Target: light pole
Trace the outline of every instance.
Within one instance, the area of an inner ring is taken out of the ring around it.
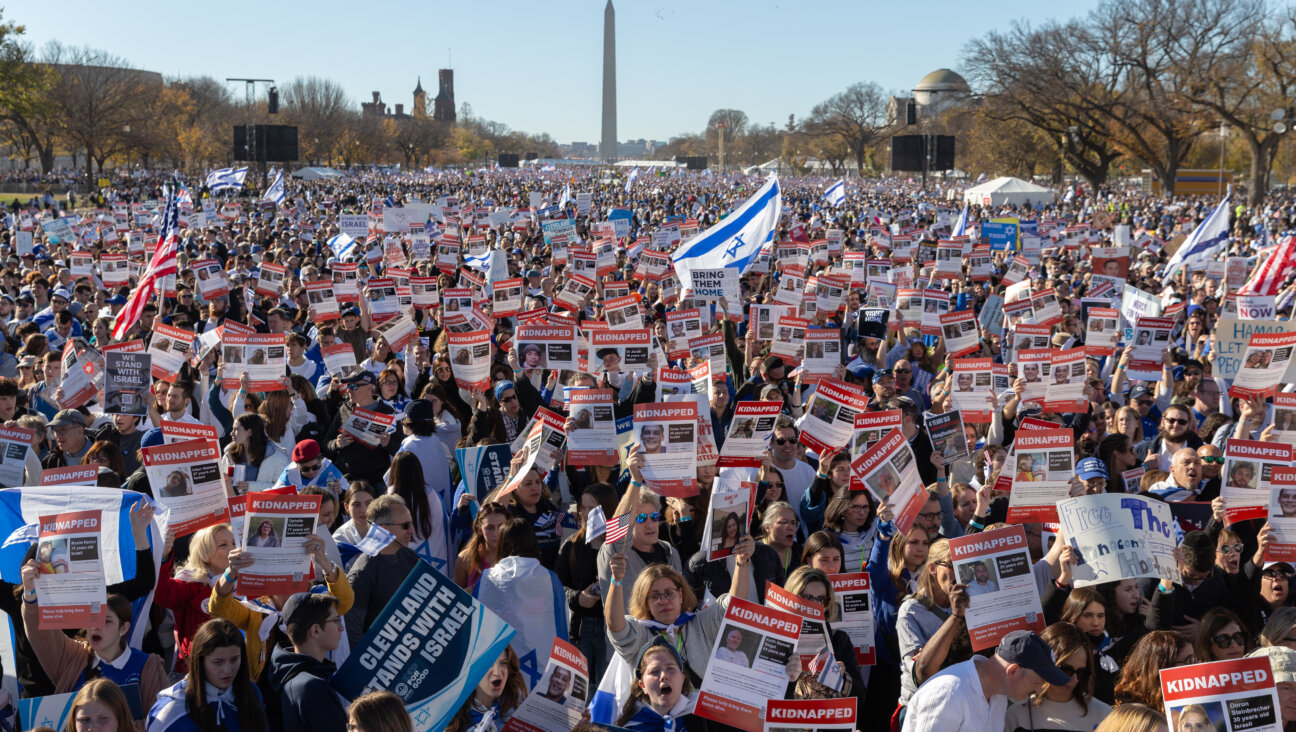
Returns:
[[[1225,143],[1227,138],[1228,130],[1227,125],[1221,121],[1219,129],[1219,163],[1217,172],[1219,188],[1219,194],[1222,198],[1224,191],[1224,173],[1223,169],[1224,159]]]

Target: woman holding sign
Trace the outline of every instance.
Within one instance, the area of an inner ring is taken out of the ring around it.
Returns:
[[[126,639],[132,627],[133,615],[130,603],[123,595],[108,594],[102,627],[81,629],[76,639],[70,638],[60,629],[40,629],[40,612],[36,597],[36,578],[39,572],[35,560],[26,562],[21,569],[23,584],[23,623],[33,650],[42,668],[53,683],[55,694],[76,692],[95,678],[105,678],[120,686],[138,684],[142,706],[149,707],[167,685],[167,677],[160,658],[128,646]]]
[[[789,577],[784,588],[802,599],[822,606],[825,612],[824,639],[830,643],[832,652],[845,677],[850,680],[850,689],[842,689],[863,703],[866,695],[866,688],[851,639],[845,631],[833,629],[831,623],[840,620],[841,610],[827,575],[819,570],[803,566],[794,571]]]
[[[236,545],[230,524],[219,524],[202,529],[192,536],[187,563],[173,574],[173,560],[170,556],[173,537],[168,535],[164,549],[164,561],[154,600],[159,606],[171,610],[175,616],[175,633],[177,641],[177,655],[176,670],[181,671],[187,668],[187,659],[190,652],[190,639],[200,626],[210,619],[207,606],[215,579],[229,568],[229,555]]]
[[[755,546],[750,536],[744,536],[735,549],[735,569],[729,591],[706,609],[699,611],[696,596],[678,571],[664,564],[651,564],[640,573],[632,588],[628,616],[623,591],[623,581],[626,575],[627,557],[618,551],[609,558],[611,580],[604,604],[604,615],[613,649],[628,663],[636,663],[638,652],[665,628],[674,626],[684,665],[685,676],[699,687],[711,656],[711,650],[732,596],[747,598],[751,576],[751,557]]]
[[[970,599],[965,585],[959,584],[951,560],[951,552],[948,541],[943,538],[931,543],[927,562],[918,580],[918,591],[901,605],[897,620],[897,631],[902,661],[902,702],[906,702],[919,685],[947,666],[967,660],[973,651],[964,618]]]

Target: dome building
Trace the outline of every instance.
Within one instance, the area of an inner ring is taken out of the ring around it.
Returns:
[[[965,102],[972,92],[967,82],[959,73],[943,68],[928,73],[912,88],[912,97],[892,97],[888,105],[888,123],[892,125],[912,125],[939,115],[946,110]]]

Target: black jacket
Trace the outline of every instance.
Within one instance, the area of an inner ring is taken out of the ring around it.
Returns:
[[[336,694],[329,685],[328,680],[336,671],[336,665],[329,660],[318,661],[313,657],[278,647],[272,652],[270,686],[280,694],[283,732],[345,732],[347,725],[347,713]]]

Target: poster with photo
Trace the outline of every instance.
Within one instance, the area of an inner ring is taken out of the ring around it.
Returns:
[[[635,330],[644,328],[643,320],[639,304],[640,297],[636,294],[608,299],[604,301],[604,318],[611,330]]]
[[[1171,731],[1196,730],[1242,732],[1281,732],[1284,728],[1282,710],[1270,658],[1265,656],[1216,661],[1161,669],[1159,675],[1166,717]]]
[[[391,350],[396,353],[401,353],[412,340],[418,336],[417,326],[411,318],[404,313],[400,313],[372,329],[376,337],[381,337],[387,342]]]
[[[1101,347],[1109,352],[1113,352],[1121,338],[1120,321],[1120,312],[1114,308],[1098,307],[1089,308],[1085,334],[1085,345]]]
[[[622,373],[628,376],[635,375],[657,368],[656,359],[650,358],[652,351],[652,333],[649,329],[617,330],[592,331],[589,336],[589,364],[590,372],[596,375],[604,373]]]
[[[717,380],[722,378],[726,370],[727,359],[723,333],[717,332],[688,340],[688,355],[694,358],[706,360],[710,366],[711,373],[716,375]]]
[[[170,382],[175,380],[181,367],[193,354],[195,335],[194,331],[186,330],[161,323],[155,323],[147,352],[151,357],[151,372],[153,377]]]
[[[927,416],[925,425],[932,447],[933,455],[938,455],[945,466],[967,457],[970,452],[960,410],[956,410],[942,414]]]
[[[577,647],[559,638],[555,638],[543,673],[521,704],[505,724],[501,732],[567,732],[578,725],[589,702],[591,689],[587,659]]]
[[[648,488],[659,495],[674,497],[689,497],[698,493],[696,477],[697,456],[698,404],[692,401],[674,403],[634,405],[634,444],[642,448],[645,462],[642,472]]]
[[[856,415],[867,409],[868,396],[860,389],[847,383],[830,379],[822,379],[806,407],[804,420],[801,426],[799,441],[818,454],[822,454],[826,451],[844,448],[849,444],[854,433]]]
[[[103,355],[104,359],[103,405],[105,414],[143,417],[147,415],[152,383],[151,368],[151,358],[148,354],[121,349],[106,350]]]
[[[340,319],[340,306],[335,293],[335,284],[330,280],[321,280],[321,281],[305,283],[305,287],[311,319],[315,324],[323,324]]]
[[[566,281],[555,298],[555,304],[567,310],[578,311],[585,303],[586,299],[596,291],[596,284],[594,280],[583,275],[573,273]]]
[[[765,453],[769,448],[774,426],[783,406],[782,402],[772,401],[765,402],[753,401],[737,402],[728,433],[721,449],[718,461],[718,467],[759,467]]]
[[[566,446],[566,435],[564,431],[564,421],[559,415],[541,407],[518,438],[510,447],[514,455],[523,454],[527,456],[523,465],[505,486],[501,496],[516,490],[530,471],[535,469],[546,473],[556,462],[557,452]]]
[[[40,629],[74,629],[103,627],[106,604],[106,586],[101,554],[102,531],[101,510],[87,510],[40,516],[35,560],[37,564],[36,590]]]
[[[1070,481],[1075,475],[1073,444],[1073,432],[1069,429],[1033,429],[1018,432],[1013,447],[1015,465],[1012,477],[1008,521],[1012,523],[1058,522],[1056,502],[1069,497]]]
[[[35,436],[35,432],[21,427],[7,427],[0,425],[0,485],[7,488],[21,487],[26,484],[25,472],[26,460]]]
[[[806,669],[817,654],[826,646],[831,647],[824,623],[825,611],[822,604],[806,600],[795,594],[769,581],[765,594],[765,605],[791,614],[799,618],[801,623],[800,632],[795,652],[799,657],[801,668]]]
[[[1051,380],[1051,369],[1053,350],[1046,348],[1017,351],[1014,355],[1018,365],[1019,378],[1023,380],[1025,387],[1022,397],[1022,402],[1033,402],[1043,407],[1048,395],[1048,391]]]
[[[342,430],[369,447],[376,447],[380,445],[382,437],[393,432],[399,415],[391,414],[383,414],[369,409],[357,408],[352,411],[351,416],[342,424]]]
[[[72,409],[81,407],[93,401],[98,395],[104,380],[102,355],[80,338],[71,338],[64,344],[61,361],[61,382],[56,393],[62,409]]]
[[[777,319],[775,338],[771,345],[770,354],[780,356],[789,368],[799,366],[804,357],[805,345],[806,340],[805,335],[810,325],[810,321],[803,318],[788,316],[782,316]]]
[[[710,376],[709,362],[705,362],[687,370],[664,367],[659,368],[655,379],[657,401],[673,401],[684,395],[702,395],[704,399],[698,400],[700,407],[705,403],[709,409],[712,382]]]
[[[1292,359],[1293,350],[1296,346],[1296,333],[1252,333],[1240,366],[1229,389],[1229,395],[1234,398],[1245,399],[1266,398],[1274,395]]]
[[[220,432],[215,426],[174,421],[163,418],[159,426],[162,431],[164,444],[171,444],[193,440],[207,440],[220,441]]]
[[[963,421],[969,424],[990,424],[997,401],[993,381],[993,358],[963,358],[954,360],[952,365],[953,387],[951,392],[952,406],[961,412]]]
[[[780,317],[791,314],[791,308],[787,306],[774,304],[766,305],[751,305],[750,310],[749,330],[755,332],[757,341],[771,341],[775,339],[777,322]],[[669,325],[671,315],[668,312],[667,317]]]
[[[1019,525],[966,536],[950,540],[950,556],[957,583],[966,586],[970,601],[965,615],[967,628],[974,652],[996,647],[1005,635],[1016,630],[1044,631],[1045,623],[1024,529]]]
[[[1061,350],[1053,350],[1050,362],[1050,374],[1043,407],[1044,412],[1056,414],[1073,413],[1087,413],[1089,409],[1089,400],[1086,394],[1086,354],[1084,348],[1072,348]]]
[[[1273,435],[1278,441],[1296,445],[1296,393],[1277,392],[1273,396],[1273,411],[1272,415]]]
[[[321,352],[325,367],[329,375],[341,378],[351,374],[357,365],[354,348],[349,343],[337,343],[322,347]]]
[[[1171,333],[1175,325],[1175,318],[1144,317],[1137,320],[1133,329],[1133,352],[1126,372],[1129,380],[1157,381],[1161,379],[1164,355],[1169,351]]]
[[[438,278],[434,277],[427,277],[411,276],[409,283],[411,291],[412,303],[415,308],[426,309],[437,307],[440,303],[440,290]]]
[[[941,316],[948,313],[950,309],[951,293],[942,290],[932,289],[923,289],[922,294],[922,302],[921,331],[924,336],[942,336],[941,321]]]
[[[602,465],[609,466],[618,464],[615,437],[614,395],[612,389],[577,389],[570,392],[568,408],[569,422],[566,427],[568,448],[566,461],[572,465]]]
[[[868,489],[878,504],[885,503],[893,508],[893,523],[902,534],[907,534],[912,527],[920,510],[927,500],[926,490],[919,476],[913,452],[901,429],[895,428],[861,454],[852,464],[852,490]]]
[[[755,480],[743,480],[732,472],[726,474],[724,479],[718,479],[711,495],[706,515],[701,519],[706,521],[701,544],[707,553],[707,562],[730,557],[738,543],[748,534],[757,486]]]
[[[804,330],[804,348],[802,364],[803,384],[817,384],[826,379],[836,378],[838,367],[842,365],[840,328],[820,328]]]
[[[975,314],[970,310],[963,310],[940,315],[939,319],[941,334],[945,341],[947,354],[956,358],[975,353],[980,350],[980,335]]]
[[[843,631],[848,635],[855,650],[856,660],[861,666],[871,666],[876,663],[875,634],[875,623],[872,602],[871,579],[870,574],[861,571],[829,575],[835,601],[837,620],[833,622],[834,629]]]
[[[1296,563],[1296,467],[1275,467],[1271,471],[1271,483],[1267,522],[1275,535],[1275,540],[1267,549],[1264,557],[1265,561],[1277,561]]]
[[[697,699],[694,714],[751,732],[764,730],[765,707],[768,700],[783,698],[789,681],[787,667],[794,658],[801,622],[796,615],[732,597],[718,632]]]
[[[1062,314],[1056,293],[1053,288],[1032,292],[1031,299],[1036,324],[1052,326],[1061,322]]]
[[[238,572],[236,592],[240,595],[251,598],[277,594],[290,594],[307,590],[311,579],[312,556],[304,549],[305,541],[314,535],[321,499],[319,495],[280,495],[252,492],[243,497],[246,501],[240,547],[256,561]]]
[[[1290,444],[1231,439],[1226,440],[1224,454],[1225,460],[1221,478],[1221,495],[1226,503],[1225,518],[1230,523],[1267,516],[1272,484],[1272,473],[1276,467],[1286,467],[1293,464],[1294,446]]]
[[[286,338],[284,333],[272,334],[234,332],[226,329],[222,346],[221,375],[225,389],[235,390],[240,388],[240,377],[246,374],[249,381],[248,390],[254,393],[283,390],[282,380],[285,373],[287,355]]]
[[[193,270],[201,299],[206,302],[229,295],[229,285],[225,270],[221,266],[215,259],[203,259],[191,264],[189,268]],[[108,280],[105,276],[105,284],[109,286]],[[122,275],[126,274],[122,269]],[[126,262],[123,258],[122,263]]]
[[[105,287],[114,288],[129,284],[129,277],[128,254],[103,254],[100,258],[100,265],[101,279]],[[206,293],[200,291],[204,300],[211,300]],[[224,273],[217,265],[216,269],[218,270],[223,280]],[[201,260],[205,262],[215,264],[214,260]],[[200,288],[203,282],[200,278],[199,282]],[[194,266],[196,272],[198,262]],[[226,286],[226,294],[229,288]],[[212,298],[217,296],[212,294]]]
[[[169,526],[177,537],[229,520],[224,483],[219,464],[220,450],[217,442],[209,440],[191,440],[162,446],[142,448],[145,469],[156,501],[171,512]]]
[[[578,370],[576,330],[574,326],[553,324],[520,325],[516,332],[515,339],[519,363],[523,369],[535,368],[561,370]]]
[[[281,292],[287,269],[286,265],[280,265],[262,262],[259,266],[258,275],[255,286],[256,295],[269,298],[278,298]]]
[[[515,315],[522,310],[524,293],[524,278],[503,279],[492,283],[492,315],[497,318]]]
[[[854,428],[851,443],[851,453],[852,459],[856,458],[861,454],[871,445],[879,441],[893,429],[901,428],[903,413],[900,409],[880,411],[863,411],[856,414]]]
[[[491,332],[484,330],[459,333],[447,332],[447,346],[449,358],[453,367],[456,384],[471,393],[487,389],[490,385],[491,349]]]

